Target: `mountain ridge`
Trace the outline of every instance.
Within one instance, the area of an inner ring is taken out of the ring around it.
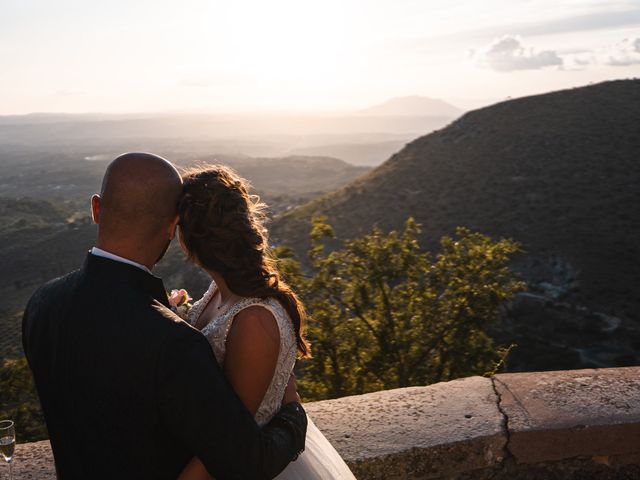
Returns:
[[[509,237],[521,242],[526,252],[514,265],[536,292],[577,307],[582,307],[640,325],[640,134],[640,80],[620,80],[512,100],[469,112],[442,129],[415,139],[377,168],[341,188],[277,218],[271,227],[273,242],[291,245],[303,259],[308,245],[309,219],[314,215],[327,215],[341,241],[369,231],[374,224],[386,231],[400,228],[407,217],[412,216],[423,225],[422,246],[433,250],[441,236],[453,234],[458,225],[495,237]]]
[[[409,96],[395,97],[375,105],[358,111],[357,113],[361,115],[388,116],[446,116],[456,117],[463,113],[463,110],[442,100],[418,95],[411,95]]]

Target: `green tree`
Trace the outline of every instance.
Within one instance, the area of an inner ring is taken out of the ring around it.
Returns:
[[[313,271],[306,275],[290,248],[280,247],[273,251],[285,278],[300,295],[309,312],[308,335],[312,343],[313,358],[301,363],[299,384],[306,399],[314,400],[413,385],[422,385],[495,370],[502,364],[509,349],[496,348],[487,333],[487,328],[496,320],[500,304],[524,288],[507,266],[509,259],[520,249],[516,243],[504,239],[496,241],[463,228],[457,228],[455,238],[443,237],[438,255],[423,251],[416,240],[421,228],[410,218],[402,231],[384,234],[376,228],[368,235],[346,242],[341,249],[326,253],[323,242],[334,237],[334,231],[324,218],[315,218],[312,223],[310,258]],[[19,441],[32,441],[48,437],[34,384],[26,359],[4,360],[0,367],[0,417],[15,420]]]
[[[25,358],[17,359],[5,360],[0,366],[0,419],[10,419],[15,421],[17,442],[22,442],[39,440],[49,438],[30,369]]]
[[[305,277],[289,250],[281,248],[274,253],[281,255],[280,266],[286,278],[300,294],[309,312],[308,335],[312,343],[313,357],[299,366],[301,389],[308,399],[330,398],[379,390],[432,383],[492,371],[503,362],[509,349],[495,347],[487,332],[488,327],[497,320],[499,305],[525,287],[507,266],[509,260],[520,248],[515,242],[504,239],[495,241],[481,234],[459,227],[454,238],[442,237],[438,255],[422,250],[417,240],[420,228],[413,219],[407,219],[403,231],[384,234],[377,228],[369,234],[345,243],[343,248],[326,253],[322,243],[335,237],[333,230],[323,217],[312,221],[310,258],[313,274]]]

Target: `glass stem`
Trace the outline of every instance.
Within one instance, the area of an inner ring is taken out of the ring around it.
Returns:
[[[12,461],[7,462],[9,463],[9,480],[13,480],[12,471]]]

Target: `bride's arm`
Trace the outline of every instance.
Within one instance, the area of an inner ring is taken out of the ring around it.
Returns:
[[[265,308],[258,306],[251,306],[239,312],[232,324],[226,343],[226,351],[224,363],[224,371],[234,390],[251,413],[255,415],[265,395],[274,375],[279,353],[280,339],[278,325],[272,313]]]
[[[236,393],[252,415],[256,413],[266,393],[275,372],[279,353],[280,338],[277,323],[272,313],[268,310],[259,306],[252,306],[240,311],[234,319],[226,341],[226,351],[224,363],[224,372]],[[181,474],[178,480],[208,480],[212,479],[201,462],[196,456],[187,466]]]

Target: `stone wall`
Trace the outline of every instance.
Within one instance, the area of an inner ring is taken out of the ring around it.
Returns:
[[[577,479],[640,479],[640,367],[508,374],[499,374],[492,378],[473,377],[422,387],[413,387],[306,404],[308,413],[349,464],[359,479],[511,479],[516,480]],[[55,478],[48,441],[18,445],[14,471],[16,480]]]

